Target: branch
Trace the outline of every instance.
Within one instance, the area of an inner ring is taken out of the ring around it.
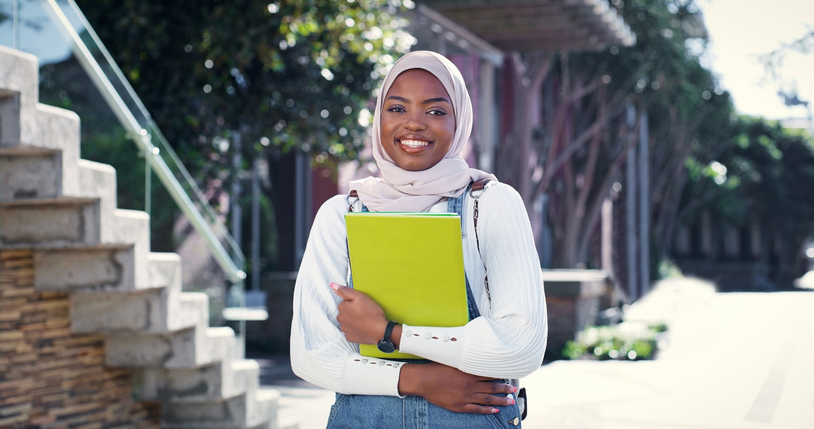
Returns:
[[[593,125],[586,130],[574,141],[570,144],[553,160],[549,159],[550,164],[545,173],[548,180],[567,160],[575,152],[579,149],[595,134],[601,131],[607,124],[611,118],[616,117],[619,112],[623,109],[625,105],[622,101],[622,96],[627,95],[620,92],[608,105],[617,106],[602,115],[595,121]]]

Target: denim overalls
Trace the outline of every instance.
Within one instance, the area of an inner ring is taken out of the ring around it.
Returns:
[[[520,411],[517,404],[497,407],[500,411],[496,414],[486,415],[467,413],[456,413],[437,406],[420,397],[410,396],[403,398],[390,396],[348,395],[337,393],[335,403],[331,408],[327,429],[482,429],[520,428]],[[462,214],[465,197],[469,191],[468,189],[459,196],[448,200],[448,212],[461,215],[462,231],[465,227],[465,220]],[[478,308],[471,291],[468,279],[466,279],[466,285],[470,320],[480,316]],[[362,205],[362,212],[368,212],[367,208]],[[498,381],[508,383],[508,379]]]

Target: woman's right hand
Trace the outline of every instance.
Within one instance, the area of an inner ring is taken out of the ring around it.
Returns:
[[[509,384],[493,382],[491,378],[477,376],[465,373],[455,368],[437,363],[409,364],[404,366],[401,371],[398,388],[400,394],[405,395],[419,396],[436,405],[454,412],[462,412],[482,414],[493,414],[498,412],[497,406],[506,406],[514,404],[516,400],[497,395],[502,394],[515,393],[517,389]]]

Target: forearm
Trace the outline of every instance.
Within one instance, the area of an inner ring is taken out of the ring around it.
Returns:
[[[500,320],[492,320],[485,317],[478,318],[463,327],[446,328],[403,326],[398,345],[399,351],[417,355],[433,361],[457,368],[468,373],[497,378],[522,378],[537,369],[541,364],[545,348],[546,327],[544,323],[538,320],[530,321],[518,315]]]
[[[496,382],[492,379],[471,375],[451,367],[436,363],[408,364],[403,366],[399,382],[399,393],[402,395],[419,396],[434,404],[452,411],[485,414],[493,414],[499,412],[497,406],[507,406],[515,403],[514,399],[504,395],[516,392],[516,388],[508,384]]]

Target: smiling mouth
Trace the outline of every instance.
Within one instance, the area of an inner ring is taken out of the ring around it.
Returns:
[[[398,145],[400,149],[404,152],[408,154],[418,154],[429,149],[433,144],[432,142],[422,140],[404,139],[402,140],[397,140]]]

